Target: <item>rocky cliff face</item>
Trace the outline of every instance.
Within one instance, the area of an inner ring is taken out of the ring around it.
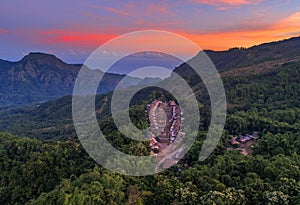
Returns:
[[[55,56],[54,55],[39,53],[31,53],[17,62],[12,62],[0,60],[0,107],[15,106],[35,102],[45,101],[72,94],[75,81],[78,73],[82,66],[82,65],[67,64]],[[114,74],[106,73],[104,76],[98,90],[98,94],[106,93],[114,89],[116,86],[125,75]],[[136,85],[140,83],[144,83],[143,79],[132,77],[130,77],[126,84],[122,85],[125,87]],[[87,68],[88,70],[87,74],[91,76],[96,76],[101,73],[99,70],[91,70]],[[146,79],[152,83],[152,80],[156,81],[159,79]]]

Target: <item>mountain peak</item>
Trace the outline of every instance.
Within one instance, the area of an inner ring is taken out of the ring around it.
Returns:
[[[41,63],[49,64],[50,63],[58,62],[63,63],[63,61],[62,61],[54,55],[52,54],[43,53],[39,52],[30,52],[30,53],[22,58],[20,62],[29,61],[35,61]]]
[[[53,58],[57,58],[55,55],[47,53],[37,52],[30,52],[29,54],[24,57],[25,58],[35,58],[39,57],[40,58],[50,58],[48,57]]]

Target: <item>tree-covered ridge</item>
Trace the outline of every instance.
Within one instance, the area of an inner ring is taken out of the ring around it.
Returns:
[[[229,113],[227,123],[230,127],[228,128],[232,134],[245,133],[256,131],[262,132],[265,129],[271,131],[275,129],[283,131],[295,130],[297,126],[297,122],[299,118],[300,88],[300,63],[295,62],[285,64],[280,67],[264,73],[246,76],[240,76],[231,77],[227,76],[223,78],[228,104],[228,109]],[[76,136],[72,121],[71,106],[72,96],[67,96],[58,100],[51,101],[35,106],[30,106],[23,108],[6,110],[0,112],[0,131],[8,131],[14,134],[45,139],[62,139],[73,138]],[[199,101],[204,105],[200,108],[202,124],[204,129],[209,125],[209,98],[202,83],[190,81],[189,84],[196,84],[193,88]],[[162,92],[153,87],[139,91],[131,101],[131,105],[142,106],[154,99],[161,96]],[[97,96],[96,101],[96,112],[99,119],[103,119],[110,116],[110,106],[111,94]],[[137,116],[132,116],[133,121],[140,120]],[[277,122],[275,127],[270,125],[271,121]],[[170,100],[172,96],[165,94]],[[249,125],[249,130],[244,127]],[[231,116],[234,112],[235,116]]]
[[[241,68],[251,66],[256,66],[262,63],[270,62],[271,63],[275,62],[278,63],[282,62],[284,63],[293,60],[299,60],[300,48],[300,37],[293,38],[281,41],[262,44],[248,48],[234,48],[224,51],[218,51],[206,50],[205,53],[212,61],[216,67],[219,71],[223,71],[232,69],[237,68]],[[188,64],[184,63],[176,68],[175,72],[187,79],[191,79],[196,77],[196,73],[190,68],[189,68]],[[198,57],[202,55],[201,52],[190,61],[197,61]]]
[[[197,162],[200,147],[205,136],[205,132],[199,135],[195,144],[185,158],[177,165],[171,169],[157,175],[144,177],[134,177],[116,174],[98,166],[88,158],[87,154],[82,150],[79,144],[70,141],[64,142],[50,142],[16,137],[3,133],[1,137],[1,204],[130,204],[299,204],[300,182],[300,161],[299,152],[282,153],[270,152],[264,148],[268,147],[271,151],[279,145],[274,143],[279,137],[268,133],[265,140],[260,140],[253,155],[244,156],[236,151],[227,151],[221,142],[213,154],[204,162]],[[284,149],[292,150],[294,140],[299,144],[300,140],[292,137],[292,132],[280,136],[287,142]],[[226,140],[226,132],[222,141]]]
[[[235,105],[230,107],[224,135],[211,156],[203,162],[198,162],[198,155],[206,136],[206,128],[204,124],[193,146],[186,156],[174,167],[158,175],[143,177],[132,177],[115,174],[99,166],[92,162],[78,144],[72,141],[61,142],[45,141],[14,137],[8,134],[1,134],[1,204],[151,204],[296,204],[300,204],[300,145],[300,126],[298,89],[279,89],[288,87],[297,88],[299,84],[299,63],[294,63],[285,66],[273,72],[262,75],[254,75],[244,80],[235,78],[226,80],[225,84],[229,89],[227,95],[232,96],[228,101]],[[124,137],[116,128],[111,117],[106,117],[98,122],[110,142],[120,150],[129,154],[142,155],[149,153],[147,145]],[[226,145],[230,137],[234,134],[248,133],[254,131],[258,131],[261,137],[253,148],[253,155],[242,156],[238,151],[226,151]],[[139,103],[144,101],[138,100],[134,102],[129,113],[134,123],[140,128],[147,126],[144,110],[145,106]],[[163,94],[157,91],[151,91],[141,99],[147,100],[153,97],[158,97]],[[260,94],[261,90],[264,95],[263,99]],[[40,186],[37,190],[35,183]],[[230,91],[241,89],[237,92]]]
[[[79,176],[92,166],[93,162],[88,156],[82,148],[80,144],[70,141],[65,142],[51,141],[41,141],[34,139],[16,137],[6,133],[0,133],[0,204],[23,204],[27,201],[38,197],[41,193],[51,191],[62,179]]]
[[[17,62],[13,62],[5,61],[0,59],[0,110],[10,107],[15,107],[32,103],[37,103],[60,98],[64,96],[72,94],[77,76],[81,69],[85,70],[85,75],[89,77],[91,83],[100,78],[100,76],[103,77],[97,91],[98,94],[107,93],[115,89],[118,84],[125,76],[124,74],[106,73],[97,69],[88,68],[88,67],[82,64],[67,64],[55,56],[50,54],[40,53],[30,53]],[[147,78],[143,79],[136,77],[127,76],[128,80],[124,81],[120,87],[127,87],[152,83],[160,81],[160,78]]]
[[[206,100],[205,91],[202,91],[201,83],[190,81],[194,86],[195,91],[199,93],[198,98],[202,103],[201,111],[202,115],[201,129],[195,143],[185,157],[176,166],[157,175],[144,177],[132,177],[115,174],[95,164],[82,149],[80,145],[71,138],[75,135],[74,130],[65,128],[65,122],[71,121],[70,106],[70,97],[43,104],[24,114],[22,109],[5,111],[6,115],[1,116],[2,125],[10,122],[4,118],[19,117],[24,124],[12,124],[19,133],[25,132],[30,123],[48,119],[47,126],[58,121],[57,134],[51,133],[65,142],[47,141],[15,137],[8,134],[1,134],[0,141],[0,177],[0,204],[156,204],[300,204],[300,119],[299,96],[300,63],[295,62],[285,64],[267,72],[244,76],[227,77],[223,79],[227,97],[229,103],[227,120],[224,133],[217,147],[209,158],[202,162],[198,161],[199,152],[206,136],[209,118],[209,104]],[[149,153],[149,147],[147,142],[143,143],[128,139],[118,131],[109,113],[109,104],[110,96],[98,96],[96,103],[96,112],[99,118],[99,125],[110,142],[121,151],[136,155],[145,155]],[[152,99],[161,97],[171,99],[170,95],[152,88],[148,88],[142,92],[138,93],[131,103],[130,116],[133,122],[137,127],[144,128],[148,125],[146,119],[144,110],[147,102]],[[232,135],[251,133],[255,131],[259,132],[260,139],[253,149],[252,155],[244,156],[237,151],[227,151],[226,147]],[[34,113],[26,125],[23,114],[27,117]],[[35,132],[35,137],[39,137],[39,132]],[[68,130],[68,134],[63,135]]]

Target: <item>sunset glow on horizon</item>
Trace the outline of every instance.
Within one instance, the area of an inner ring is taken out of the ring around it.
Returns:
[[[131,1],[101,1],[96,2],[91,0],[85,1],[61,1],[42,2],[33,0],[23,1],[12,1],[5,0],[0,3],[0,43],[1,47],[0,54],[0,59],[17,60],[32,51],[46,52],[54,54],[70,63],[82,63],[90,53],[102,44],[120,35],[130,32],[142,30],[162,30],[172,32],[187,38],[203,49],[218,50],[226,50],[233,47],[248,47],[262,43],[281,40],[293,37],[300,36],[300,2],[291,0],[278,1],[264,0],[190,0],[185,2],[177,1],[141,1],[137,2]]]

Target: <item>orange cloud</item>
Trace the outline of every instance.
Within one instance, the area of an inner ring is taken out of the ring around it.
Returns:
[[[4,29],[0,29],[0,35],[5,33],[8,32],[8,31]]]
[[[277,29],[279,30],[280,28],[281,33],[276,34],[279,36],[286,36],[295,33],[299,35],[300,33],[300,12],[297,12],[291,15],[286,18],[283,19],[273,26],[274,31],[275,30]]]
[[[39,40],[43,43],[50,44],[56,43],[59,44],[63,43],[64,44],[70,44],[76,47],[96,47],[102,44],[115,37],[117,36],[114,34],[102,34],[83,32],[76,31],[60,30],[51,30],[49,31],[44,31],[40,32],[42,39]]]
[[[196,43],[204,49],[223,50],[234,47],[248,47],[259,44],[267,42],[276,41],[284,39],[293,37],[300,36],[300,12],[297,12],[275,23],[264,28],[248,29],[243,29],[234,31],[218,32],[214,32],[202,34],[190,34],[182,33],[182,35],[190,39]]]
[[[250,4],[256,4],[262,2],[262,0],[191,0],[194,2],[198,2],[198,3],[210,5],[215,6],[228,5],[232,6],[236,6]]]
[[[191,0],[192,2],[209,5],[217,7],[216,8],[216,10],[220,10],[220,11],[224,10],[228,10],[229,8],[233,8],[238,7],[244,5],[252,5],[257,4],[265,0]]]
[[[225,50],[234,47],[248,47],[262,43],[280,40],[300,35],[300,12],[297,12],[278,21],[278,22],[262,27],[253,27],[252,24],[256,25],[256,22],[251,22],[247,28],[231,30],[232,31],[220,31],[204,33],[190,33],[186,30],[174,30],[170,29],[169,31],[174,32],[186,37],[199,45],[202,49],[221,50]],[[58,30],[42,31],[42,43],[66,45],[79,48],[96,48],[100,45],[118,36],[118,31],[107,33],[96,33],[81,31]],[[125,47],[128,46],[132,46],[132,42],[127,42]],[[148,42],[147,39],[141,43],[148,43],[150,44],[154,42]],[[163,40],[158,37],[156,43],[158,43]],[[173,45],[177,45],[175,41]],[[187,50],[182,52],[188,52]]]

